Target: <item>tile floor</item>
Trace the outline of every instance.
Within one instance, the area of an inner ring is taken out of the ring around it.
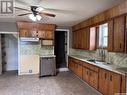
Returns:
[[[62,73],[58,73],[57,76],[47,77],[39,78],[38,75],[20,76],[15,75],[17,74],[11,73],[5,73],[4,75],[0,76],[0,95],[102,95],[97,92],[97,91],[90,87],[86,84],[81,82],[75,75],[70,72],[60,72]]]

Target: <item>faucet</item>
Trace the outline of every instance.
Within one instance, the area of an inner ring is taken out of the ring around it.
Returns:
[[[99,56],[101,57],[101,61],[105,61],[106,53],[105,55],[105,51],[102,47],[102,49],[99,49]]]

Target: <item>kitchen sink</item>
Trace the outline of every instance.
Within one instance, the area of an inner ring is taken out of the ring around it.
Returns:
[[[92,59],[90,59],[86,61],[94,62],[94,64],[96,60]]]
[[[111,65],[111,64],[100,60],[90,59],[86,61],[92,62],[96,64],[100,64],[107,65]]]
[[[92,59],[90,59],[86,60],[92,62],[97,63],[101,63],[102,62],[103,64],[104,61]]]

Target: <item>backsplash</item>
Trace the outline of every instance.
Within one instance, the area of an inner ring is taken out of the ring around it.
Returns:
[[[29,44],[20,44],[20,54],[23,55],[50,55],[54,54],[54,46],[41,46],[41,44],[40,43],[36,44],[31,44],[33,43]]]
[[[126,67],[127,67],[127,54],[117,53],[107,52],[107,50],[103,51],[105,52],[105,60],[106,62],[110,62],[119,66]],[[95,51],[87,51],[78,49],[74,49],[70,48],[70,55],[78,55],[91,59],[101,59],[101,57],[99,53],[100,53],[100,50],[99,49]]]

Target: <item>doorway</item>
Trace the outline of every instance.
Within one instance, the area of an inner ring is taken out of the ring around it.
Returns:
[[[3,75],[4,73],[10,71],[8,72],[12,71],[10,72],[15,72],[17,75],[18,65],[18,35],[16,34],[0,34],[1,40],[1,58],[2,62],[1,63],[2,67],[1,70]]]
[[[57,69],[62,68],[66,68],[67,66],[67,31],[62,31],[56,30],[55,33],[55,42],[54,53],[56,56],[56,67]]]

